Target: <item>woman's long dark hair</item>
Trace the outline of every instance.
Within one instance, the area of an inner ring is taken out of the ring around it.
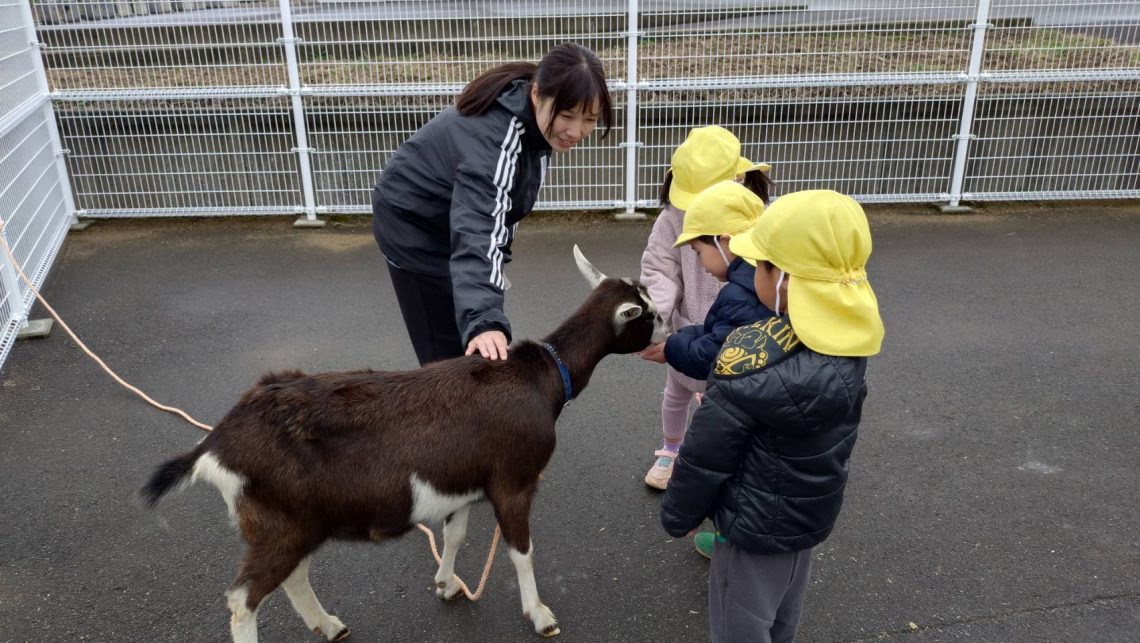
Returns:
[[[563,43],[550,50],[537,65],[526,62],[510,62],[485,71],[469,83],[457,97],[456,108],[461,115],[477,115],[486,111],[512,81],[523,79],[536,83],[539,98],[553,98],[553,114],[583,106],[588,108],[596,102],[599,108],[599,119],[604,129],[603,138],[608,135],[614,121],[613,109],[601,62],[591,50],[576,43]],[[548,134],[554,119],[546,125]]]
[[[767,205],[770,201],[770,195],[772,190],[775,186],[774,182],[763,172],[759,170],[755,170],[745,173],[742,184],[758,196]],[[668,196],[673,178],[672,172],[667,172],[665,179],[659,191],[659,202],[662,207],[669,205]]]

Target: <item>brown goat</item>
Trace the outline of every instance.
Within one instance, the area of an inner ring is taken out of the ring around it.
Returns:
[[[323,610],[307,579],[310,556],[327,539],[382,541],[403,535],[418,522],[443,522],[444,552],[435,578],[438,596],[451,600],[461,591],[454,575],[455,554],[465,537],[470,504],[485,499],[491,502],[518,576],[523,612],[541,635],[560,633],[553,613],[539,600],[534,577],[529,517],[533,495],[556,445],[555,423],[570,394],[583,391],[600,359],[611,353],[632,353],[663,339],[665,326],[642,286],[630,280],[605,279],[574,247],[575,259],[594,291],[576,313],[540,343],[525,340],[514,345],[507,360],[489,361],[477,355],[446,360],[407,373],[363,371],[306,375],[296,370],[267,375],[251,389],[194,450],[160,465],[141,494],[151,507],[176,484],[203,479],[217,486],[248,547],[236,579],[226,593],[235,643],[257,641],[257,611],[265,597],[280,584],[309,628],[331,640],[342,640],[350,632],[339,619]]]

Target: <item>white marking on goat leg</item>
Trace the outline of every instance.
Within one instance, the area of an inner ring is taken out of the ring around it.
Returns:
[[[347,637],[349,633],[348,628],[335,616],[328,614],[315,595],[309,580],[310,557],[306,557],[298,565],[286,580],[282,583],[282,587],[290,600],[294,608],[302,618],[309,629],[319,635],[324,636],[328,641],[340,640]]]
[[[451,600],[459,595],[461,588],[455,575],[454,568],[458,551],[465,539],[466,535],[470,506],[466,506],[454,512],[444,524],[443,531],[443,552],[440,566],[434,578],[437,588],[436,595],[445,600]]]
[[[460,509],[482,499],[484,495],[482,490],[476,490],[463,494],[453,495],[441,493],[413,473],[410,477],[410,482],[412,493],[412,509],[410,519],[411,523],[429,522],[434,524],[442,522],[445,518]]]
[[[257,610],[250,611],[247,605],[248,591],[245,587],[226,591],[227,603],[231,613],[231,632],[233,643],[257,643],[258,639],[257,626]]]
[[[201,479],[207,481],[218,489],[226,504],[232,522],[236,525],[236,503],[239,498],[246,483],[246,479],[239,474],[224,467],[213,453],[207,452],[198,458],[193,468],[191,481],[195,482]]]
[[[510,557],[516,568],[523,614],[532,621],[536,632],[544,636],[554,636],[560,632],[553,612],[541,602],[538,595],[533,568],[533,543],[531,541],[527,552],[520,552],[512,548],[508,548]]]

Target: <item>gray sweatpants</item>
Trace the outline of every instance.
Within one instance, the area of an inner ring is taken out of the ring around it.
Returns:
[[[710,635],[713,643],[740,643],[744,642],[781,643],[794,641],[800,619],[810,573],[811,549],[785,554],[754,554],[718,540],[715,545],[710,571],[709,587]]]

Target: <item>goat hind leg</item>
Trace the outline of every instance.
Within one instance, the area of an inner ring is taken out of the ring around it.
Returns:
[[[443,552],[439,569],[435,575],[436,595],[445,600],[451,600],[459,597],[462,589],[454,572],[454,567],[458,552],[466,536],[470,506],[465,506],[455,511],[445,520],[443,528]]]
[[[226,593],[227,602],[231,612],[231,632],[234,643],[257,643],[258,638],[257,627],[258,610],[266,597],[287,579],[300,562],[307,557],[307,552],[296,552],[288,554],[289,549],[251,544],[245,555],[237,578]]]
[[[305,557],[281,585],[294,607],[309,629],[331,641],[340,641],[346,639],[350,633],[349,629],[335,616],[328,614],[320,603],[312,589],[309,578],[310,557]]]

